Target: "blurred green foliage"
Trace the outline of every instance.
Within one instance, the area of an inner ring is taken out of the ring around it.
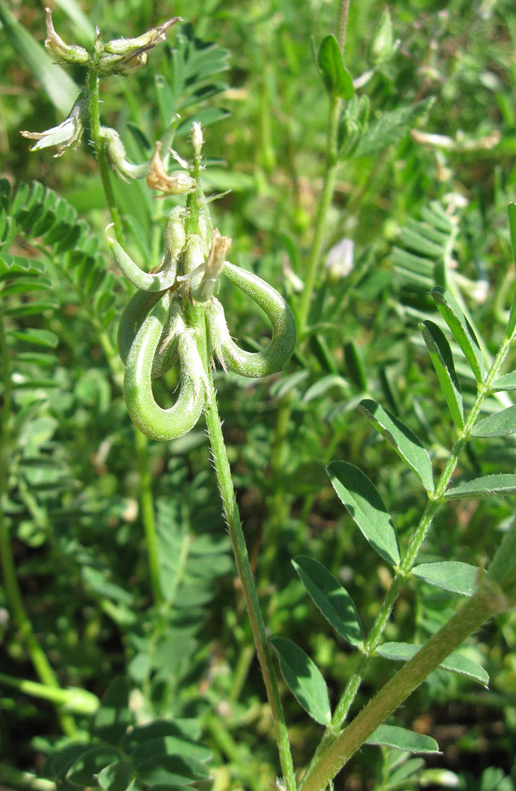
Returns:
[[[382,560],[374,556],[333,492],[323,466],[337,457],[358,465],[374,481],[390,511],[403,549],[425,503],[416,479],[354,409],[364,395],[378,399],[418,435],[439,469],[452,443],[453,424],[417,328],[418,321],[439,316],[428,293],[434,283],[453,282],[462,295],[487,352],[494,353],[504,330],[514,278],[504,206],[516,194],[516,12],[512,0],[404,0],[391,8],[396,51],[382,63],[371,45],[384,8],[377,0],[351,1],[345,64],[369,105],[369,137],[356,145],[350,136],[364,125],[365,103],[350,106],[341,132],[344,155],[325,235],[326,252],[346,238],[352,240],[353,269],[322,270],[310,316],[308,341],[280,377],[251,383],[226,375],[216,379],[225,434],[250,552],[270,633],[297,641],[319,665],[335,699],[349,676],[354,657],[332,637],[289,562],[298,553],[318,558],[349,590],[368,628],[392,579]],[[131,721],[140,728],[155,720],[197,721],[200,730],[182,735],[194,744],[201,734],[213,753],[214,789],[263,789],[277,774],[275,747],[246,615],[238,589],[202,426],[180,440],[137,451],[120,390],[121,365],[114,350],[117,319],[128,295],[103,238],[108,215],[87,133],[78,149],[54,160],[48,151],[31,154],[19,130],[42,131],[63,121],[5,27],[0,32],[0,155],[5,215],[2,255],[14,269],[2,279],[9,287],[25,281],[26,290],[4,291],[17,441],[9,450],[5,512],[25,606],[42,645],[63,686],[84,687],[102,698],[117,676],[125,676]],[[215,194],[231,190],[211,205],[217,227],[233,239],[231,260],[264,276],[295,302],[296,277],[302,279],[321,187],[326,145],[327,100],[312,51],[334,27],[334,2],[178,0],[171,11],[185,19],[133,77],[118,77],[102,86],[102,119],[117,129],[134,161],[146,159],[175,111],[182,117],[173,146],[189,157],[189,119],[205,123],[206,190]],[[436,671],[396,717],[400,724],[436,738],[444,754],[421,761],[385,748],[365,747],[336,782],[335,789],[407,789],[423,785],[511,791],[516,781],[516,621],[513,613],[486,627],[465,651],[490,672],[491,689],[479,691],[461,676]],[[69,749],[51,704],[0,687],[0,777],[15,788],[29,782],[10,770],[39,773],[50,748]],[[484,566],[514,511],[511,499],[456,500],[440,512],[418,561],[456,560]],[[170,16],[169,4],[144,0],[93,1],[83,6],[59,0],[53,17],[64,39],[88,46],[96,24],[108,36],[135,36]],[[423,642],[457,609],[458,597],[413,579],[406,586],[386,631],[386,640]],[[164,210],[143,184],[116,182],[115,191],[134,258],[151,267],[159,260]],[[140,506],[142,479],[150,471],[158,525],[165,607],[152,607]],[[280,483],[288,513],[271,546],[265,528],[277,483],[270,473],[278,404],[288,391],[291,405]],[[509,441],[472,442],[458,472],[464,478],[515,470],[516,444]],[[22,637],[0,592],[1,672],[16,678],[35,678]],[[284,697],[297,764],[308,760],[320,734],[292,698]],[[410,232],[434,210],[454,221],[438,250],[418,251]],[[229,290],[235,334],[254,343],[262,336],[261,317],[249,310],[241,294]],[[25,31],[43,43],[45,18],[39,4],[13,1],[9,9]],[[393,672],[387,660],[377,657],[370,666],[355,707],[357,711]],[[474,381],[466,366],[457,369],[466,406],[473,401]],[[84,740],[95,739],[86,716],[76,720]],[[177,383],[172,370],[165,381],[171,393]],[[72,783],[90,786],[89,777],[76,776]],[[81,66],[67,71],[80,84]]]

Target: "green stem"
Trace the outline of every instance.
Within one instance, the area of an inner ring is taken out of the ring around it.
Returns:
[[[111,183],[109,169],[101,137],[100,124],[99,93],[99,80],[97,68],[93,62],[90,67],[89,78],[89,95],[90,129],[91,137],[96,155],[97,163],[108,207],[118,240],[121,244],[123,241],[123,228],[119,212],[117,208]]]
[[[322,256],[325,229],[328,211],[332,202],[338,166],[337,151],[337,133],[341,102],[336,96],[330,99],[330,107],[327,131],[327,154],[322,193],[319,202],[315,225],[314,235],[311,248],[304,280],[304,286],[297,315],[299,336],[302,338],[305,333],[313,291]]]
[[[139,467],[140,479],[140,504],[145,535],[152,592],[155,605],[159,606],[164,602],[160,584],[159,543],[156,527],[154,502],[152,488],[152,478],[150,470],[148,452],[148,438],[139,430],[135,428],[135,441]]]
[[[206,348],[206,337],[203,346],[205,368],[208,386],[205,413],[207,426],[216,474],[235,559],[236,565],[249,618],[275,727],[281,764],[287,791],[296,791],[296,784],[287,728],[277,682],[271,652],[268,641],[241,523],[217,406],[216,394]]]
[[[468,637],[477,630],[490,618],[504,609],[506,603],[485,585],[475,595],[459,608],[457,612],[428,642],[382,689],[357,716],[341,735],[322,752],[317,763],[310,768],[305,776],[301,785],[302,791],[323,791],[332,779],[369,737],[438,666]]]
[[[506,337],[500,348],[484,383],[479,390],[464,427],[454,444],[431,499],[429,500],[403,559],[395,574],[393,581],[377,615],[369,635],[363,646],[363,651],[357,661],[333,715],[332,719],[315,753],[308,770],[317,765],[328,746],[337,741],[339,732],[359,689],[366,668],[370,658],[380,641],[394,606],[412,569],[422,544],[425,539],[437,512],[444,500],[444,495],[458,463],[462,451],[469,437],[485,399],[514,339]]]

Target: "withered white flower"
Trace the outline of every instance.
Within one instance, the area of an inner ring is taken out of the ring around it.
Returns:
[[[87,114],[87,99],[84,92],[79,95],[72,108],[68,117],[59,125],[40,133],[36,132],[21,131],[21,135],[29,139],[38,141],[30,148],[30,152],[54,146],[58,147],[54,157],[60,157],[68,147],[78,145],[84,130],[85,119]]]

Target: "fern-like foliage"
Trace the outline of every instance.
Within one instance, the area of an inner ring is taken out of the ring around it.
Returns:
[[[400,234],[400,246],[394,247],[392,252],[395,279],[402,289],[412,292],[428,292],[437,284],[446,287],[446,273],[451,263],[453,250],[459,230],[460,216],[455,212],[449,212],[437,201],[433,201],[421,209],[421,220],[408,219]]]

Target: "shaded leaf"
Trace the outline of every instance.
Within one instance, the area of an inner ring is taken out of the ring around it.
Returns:
[[[394,448],[403,461],[412,469],[428,492],[433,492],[434,486],[432,465],[428,453],[418,438],[405,424],[374,401],[369,399],[365,399],[360,402],[358,409],[375,427]]]
[[[461,675],[464,675],[482,685],[487,686],[489,682],[489,676],[486,670],[479,664],[473,660],[456,652],[452,652],[439,666],[439,668]],[[415,645],[401,642],[387,642],[375,649],[379,655],[387,659],[395,661],[409,661],[418,653],[422,646]]]
[[[48,330],[31,328],[31,329],[12,331],[9,334],[21,341],[48,348],[56,348],[59,341],[58,336],[54,333]]]
[[[304,556],[298,556],[292,563],[308,593],[322,614],[337,633],[341,637],[354,645],[360,645],[363,640],[363,632],[361,623],[353,601],[345,589],[331,573],[317,560]]]
[[[130,686],[126,677],[118,677],[113,680],[103,698],[100,707],[95,716],[93,726],[95,734],[110,744],[116,745],[132,723],[133,719],[129,709],[129,696]]]
[[[386,560],[394,565],[398,565],[400,561],[400,556],[397,536],[391,518],[381,497],[374,485],[361,470],[348,462],[340,461],[333,461],[327,468],[332,484],[337,494],[364,535],[373,548]]]
[[[472,436],[485,438],[507,436],[516,432],[516,405],[502,410],[479,421],[474,425],[471,431]]]
[[[78,758],[69,769],[66,775],[67,780],[77,785],[87,787],[96,786],[96,775],[119,758],[117,751],[113,748],[107,747],[96,747],[89,750]]]
[[[475,377],[480,384],[484,381],[486,373],[485,365],[478,341],[472,328],[455,298],[445,289],[436,285],[432,290],[431,294],[437,306],[469,363]]]
[[[406,729],[397,726],[381,725],[366,741],[367,744],[374,745],[383,745],[404,751],[422,753],[440,753],[437,742],[431,737],[415,733]]]
[[[328,94],[347,100],[351,98],[354,94],[354,88],[351,76],[344,65],[342,55],[337,41],[334,35],[328,35],[323,40],[320,47],[317,60],[323,81]]]
[[[457,561],[445,561],[418,565],[413,568],[411,572],[412,575],[434,586],[456,593],[467,596],[472,596],[477,584],[478,567],[465,563]]]
[[[191,758],[175,755],[164,755],[153,756],[138,767],[138,775],[142,782],[149,786],[164,785],[188,785],[197,780],[209,778],[209,771],[205,765]]]
[[[425,321],[419,326],[436,372],[453,419],[456,425],[461,430],[464,426],[463,400],[459,382],[456,374],[451,350],[448,342],[444,334],[436,324],[430,321]]]
[[[271,644],[278,655],[282,674],[289,688],[300,704],[314,720],[323,725],[329,724],[331,720],[331,713],[328,690],[323,676],[311,658],[300,648],[290,640],[280,637],[270,639]]]
[[[105,767],[98,773],[97,778],[99,785],[106,791],[127,791],[128,787],[135,776],[134,768],[131,761],[127,759],[122,759],[114,762]]]

